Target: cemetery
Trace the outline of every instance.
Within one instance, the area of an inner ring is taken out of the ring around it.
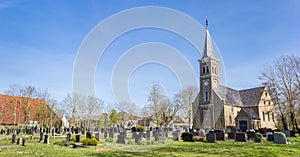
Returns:
[[[257,131],[237,132],[226,132],[223,130],[197,130],[177,128],[158,128],[136,129],[145,127],[133,127],[130,129],[125,129],[119,125],[114,127],[89,129],[83,128],[45,128],[31,127],[20,129],[15,129],[2,127],[0,131],[0,156],[63,156],[109,156],[113,155],[120,156],[165,156],[184,155],[233,156],[239,155],[240,156],[292,156],[299,155],[300,151],[300,136],[298,131],[292,131],[286,130],[282,131],[278,130]]]

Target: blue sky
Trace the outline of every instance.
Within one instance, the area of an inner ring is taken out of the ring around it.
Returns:
[[[226,70],[227,85],[232,88],[241,89],[259,86],[261,83],[258,77],[263,70],[264,65],[272,63],[277,57],[287,54],[300,55],[300,9],[300,1],[296,0],[277,1],[272,0],[256,1],[251,0],[235,1],[213,1],[191,0],[187,1],[175,0],[156,0],[150,1],[132,0],[90,1],[86,0],[70,1],[7,0],[0,0],[0,92],[4,93],[10,84],[18,84],[22,86],[32,85],[42,89],[46,88],[51,92],[52,96],[60,101],[72,90],[72,78],[73,66],[79,46],[86,36],[97,24],[110,16],[126,9],[143,6],[158,6],[171,8],[183,12],[204,25],[206,16],[208,17],[210,33],[217,45],[222,55]],[[113,104],[114,100],[111,90],[111,76],[114,65],[125,51],[134,46],[146,42],[159,42],[171,45],[181,51],[190,62],[199,76],[197,59],[201,57],[189,43],[180,37],[170,32],[156,29],[142,29],[127,33],[121,36],[108,47],[98,64],[95,76],[96,96],[103,99],[106,104]],[[160,82],[169,96],[178,91],[180,87],[175,75],[168,68],[155,64],[145,64],[137,69],[133,74],[129,82],[129,89],[131,97],[139,104],[145,104],[147,100],[148,88],[154,80]]]

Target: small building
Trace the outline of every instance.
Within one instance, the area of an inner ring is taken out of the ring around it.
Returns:
[[[49,125],[50,127],[50,123],[55,124],[55,122],[60,119],[59,118],[49,107],[43,99],[14,96],[0,94],[0,125],[9,125],[28,124],[33,121],[37,121],[40,125]]]
[[[219,61],[215,56],[215,52],[209,32],[207,23],[206,28],[206,33],[203,56],[198,60],[200,65],[200,90],[193,104],[193,129],[236,129],[244,131],[251,129],[267,128],[276,129],[276,116],[275,107],[267,88],[263,86],[249,89],[240,90],[236,90],[219,84]]]

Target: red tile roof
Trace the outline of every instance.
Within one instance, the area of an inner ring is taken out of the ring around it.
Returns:
[[[6,124],[10,125],[15,124],[24,124],[26,115],[25,116],[26,111],[26,107],[29,114],[27,114],[28,117],[27,122],[32,121],[37,121],[37,112],[39,108],[43,105],[46,105],[44,100],[35,98],[30,98],[14,96],[4,95],[0,94],[0,124]]]

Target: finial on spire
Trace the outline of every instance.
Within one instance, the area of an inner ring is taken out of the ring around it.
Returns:
[[[208,20],[206,15],[206,30],[208,30]]]

